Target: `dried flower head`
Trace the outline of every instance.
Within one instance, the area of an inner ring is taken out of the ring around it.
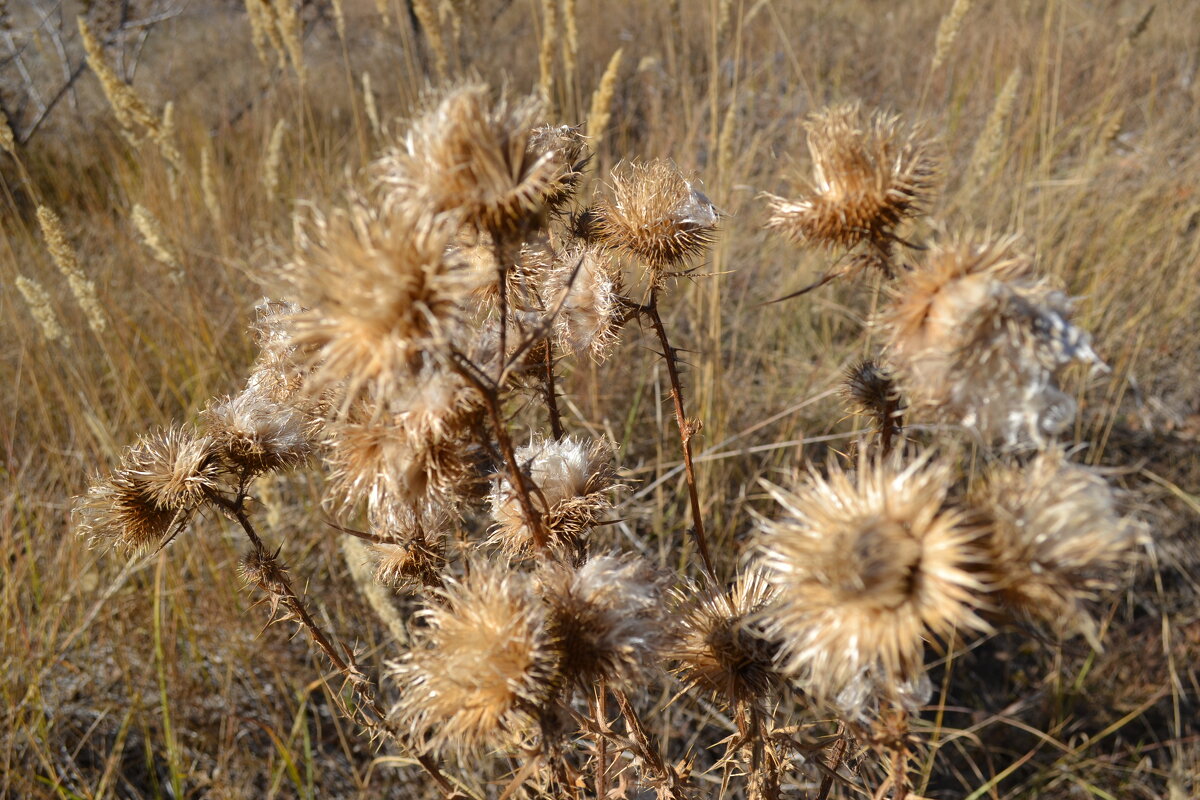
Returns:
[[[845,370],[841,391],[842,396],[849,404],[854,413],[881,420],[893,415],[900,409],[900,400],[895,382],[888,370],[873,359],[864,359],[853,364]]]
[[[778,520],[761,519],[756,537],[757,561],[778,597],[764,616],[767,632],[783,642],[782,665],[785,670],[806,680],[809,691],[820,700],[831,700],[869,671],[889,689],[922,673],[925,638],[945,636],[958,627],[985,627],[971,608],[976,604],[971,592],[983,588],[973,569],[981,557],[976,545],[977,532],[963,524],[964,514],[944,506],[952,481],[949,467],[922,457],[902,470],[888,462],[861,460],[857,473],[849,474],[832,465],[826,478],[812,471],[793,492],[768,483],[766,487],[786,515]]]
[[[446,503],[430,499],[415,505],[402,499],[376,492],[368,501],[367,514],[371,534],[380,540],[374,548],[377,559],[375,577],[380,583],[397,588],[421,584],[435,585],[445,561],[445,539],[452,530],[454,515]]]
[[[375,176],[387,193],[387,206],[461,214],[464,221],[480,230],[500,235],[523,230],[541,209],[546,194],[563,176],[552,150],[539,152],[529,146],[531,131],[542,107],[534,97],[514,103],[503,100],[492,102],[489,89],[481,84],[469,84],[450,91],[434,108],[415,120],[406,140],[374,165]]]
[[[291,469],[304,463],[312,452],[313,444],[308,420],[297,410],[286,404],[277,404],[260,392],[250,389],[210,404],[200,417],[220,456],[234,471],[247,477],[268,472]]]
[[[998,592],[1007,605],[1022,613],[1041,619],[1063,632],[1080,632],[1096,643],[1095,625],[1085,605],[1100,590],[1111,587],[1115,574],[1131,560],[1142,530],[1134,521],[1120,514],[1113,490],[1097,472],[1082,465],[1071,463],[1060,448],[1043,451],[1024,466],[1000,466],[989,475],[978,503],[989,520],[987,540]]]
[[[676,166],[664,159],[645,163],[626,163],[614,169],[611,176],[611,197],[603,199],[595,208],[597,236],[601,242],[643,261],[650,270],[655,283],[661,283],[667,271],[677,268],[706,249],[714,239],[719,218],[718,210],[697,187],[685,179]]]
[[[286,593],[288,582],[287,571],[275,555],[256,547],[245,554],[238,564],[238,571],[246,583],[257,587],[274,598],[282,598]]]
[[[1071,304],[1067,296],[1032,278],[1032,261],[1016,250],[1014,237],[982,243],[961,239],[934,246],[925,264],[905,274],[893,291],[892,305],[883,315],[891,363],[895,365],[907,397],[940,417],[975,429],[987,440],[999,440],[1012,447],[1031,442],[1041,447],[1070,423],[1076,410],[1074,400],[1058,388],[1059,373],[1075,360],[1103,367],[1090,345],[1090,335],[1070,322]]]
[[[606,493],[615,486],[612,445],[600,440],[585,440],[567,436],[560,440],[537,439],[516,451],[516,458],[536,488],[531,498],[554,545],[576,550],[581,546],[589,530],[612,505]],[[533,543],[533,533],[528,526],[517,494],[508,477],[500,476],[490,496],[492,515],[497,524],[491,538],[507,552],[517,554],[528,552]]]
[[[687,685],[697,687],[718,697],[731,708],[742,703],[759,702],[779,693],[787,683],[777,666],[782,642],[763,631],[763,613],[773,598],[773,589],[758,570],[748,570],[740,573],[732,589],[725,593],[690,591],[686,597],[680,635],[672,656],[680,663],[676,670]]]
[[[560,674],[567,683],[589,688],[599,682],[618,684],[631,688],[640,687],[661,662],[671,638],[661,583],[647,563],[631,558],[600,556],[591,559],[579,568],[559,564],[548,567],[540,582],[540,592],[546,604],[551,647],[557,652]]]
[[[454,747],[464,753],[501,745],[530,727],[556,682],[556,658],[545,627],[546,608],[531,590],[529,577],[500,565],[475,563],[463,580],[449,579],[437,594],[440,600],[419,613],[424,625],[413,630],[414,648],[400,660],[389,664],[390,676],[400,687],[400,699],[392,711],[392,718],[408,727],[415,739],[437,753]]]
[[[543,125],[533,129],[529,137],[528,148],[532,156],[539,158],[547,156],[554,169],[553,176],[548,182],[542,200],[548,210],[555,211],[561,208],[573,198],[590,157],[586,149],[586,138],[579,127],[566,125]]]
[[[83,519],[79,531],[95,546],[103,542],[114,542],[130,549],[141,549],[160,544],[170,534],[178,531],[204,499],[207,492],[215,488],[220,463],[211,440],[184,428],[176,427],[143,437],[124,453],[119,466],[108,477],[95,479],[77,508]]]
[[[939,163],[932,144],[919,130],[903,133],[897,117],[877,112],[864,122],[859,105],[840,105],[814,113],[805,124],[813,167],[813,177],[800,198],[793,200],[766,194],[771,213],[766,228],[777,230],[796,243],[847,249],[866,244],[866,252],[849,262],[849,269],[874,266],[890,274],[890,261],[897,225],[924,212],[936,185]]]
[[[285,270],[304,309],[291,317],[291,345],[304,355],[311,370],[305,379],[312,394],[344,381],[343,411],[354,400],[367,395],[383,401],[403,389],[428,352],[443,349],[456,333],[461,306],[469,292],[468,273],[445,260],[445,249],[451,232],[445,219],[384,215],[361,199],[328,217],[317,214],[309,228],[302,233],[295,259]]]
[[[617,264],[601,250],[585,245],[576,245],[567,249],[556,258],[545,282],[546,302],[549,311],[559,309],[554,321],[555,343],[563,351],[577,355],[589,354],[597,361],[602,361],[615,342],[624,319],[624,308],[620,299],[622,288],[620,271]]]

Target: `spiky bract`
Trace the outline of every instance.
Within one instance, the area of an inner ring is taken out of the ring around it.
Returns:
[[[1071,304],[1068,297],[1032,277],[1032,261],[1017,250],[1014,237],[982,242],[962,238],[935,245],[924,264],[905,274],[894,289],[891,307],[882,315],[891,359],[909,399],[940,417],[976,430],[987,441],[999,440],[1011,448],[1029,443],[1041,446],[1072,422],[1076,402],[1059,388],[1058,375],[1072,361],[1101,365],[1090,344],[1090,335],[1070,322]]]
[[[614,169],[611,175],[611,197],[601,200],[595,208],[595,236],[607,246],[621,250],[642,261],[650,268],[652,281],[661,284],[665,272],[677,268],[706,249],[715,237],[719,214],[709,199],[694,185],[686,180],[675,165],[665,159],[644,163],[625,163]]]
[[[815,112],[805,124],[813,167],[813,177],[798,200],[766,194],[771,213],[766,227],[777,230],[799,244],[811,243],[828,248],[851,248],[865,243],[867,250],[848,262],[851,266],[873,266],[890,273],[890,260],[897,225],[924,212],[937,184],[939,161],[933,144],[918,130],[904,133],[896,116],[877,113],[864,122],[859,105],[840,105]]]
[[[634,558],[599,555],[578,568],[562,565],[550,566],[542,576],[540,590],[547,607],[547,621],[551,645],[557,654],[560,674],[567,683],[586,688],[601,682],[637,689],[658,666],[670,641],[670,630],[660,581],[648,564]]]
[[[503,566],[475,563],[463,580],[448,578],[436,601],[419,613],[424,625],[413,630],[413,649],[400,660],[389,664],[389,673],[400,689],[400,699],[392,711],[392,718],[409,729],[415,740],[436,752],[455,749],[465,753],[504,744],[530,726],[556,684],[556,656],[545,627],[547,609],[531,590],[530,577]]]
[[[554,545],[577,551],[591,528],[611,506],[607,493],[616,483],[612,447],[608,442],[567,436],[559,440],[537,439],[515,451],[516,459],[535,486],[531,499]],[[508,477],[500,476],[490,496],[492,515],[497,524],[491,539],[512,555],[526,553],[533,544],[534,538],[517,494]]]
[[[449,91],[433,108],[415,120],[405,140],[374,165],[375,176],[387,193],[386,206],[406,213],[452,212],[475,229],[502,236],[524,231],[541,209],[547,194],[565,177],[556,147],[540,150],[530,147],[530,134],[542,110],[535,97],[515,102],[492,100],[489,88],[481,84],[468,84]]]
[[[1061,448],[1048,449],[1023,466],[1000,466],[989,475],[979,503],[989,521],[987,540],[995,573],[996,587],[1006,604],[1025,615],[1041,619],[1061,632],[1081,632],[1096,642],[1095,626],[1085,604],[1100,590],[1111,586],[1114,574],[1131,560],[1141,531],[1137,523],[1119,513],[1114,493],[1104,478],[1088,467],[1070,462]]]
[[[717,696],[731,709],[741,703],[760,702],[779,692],[787,682],[776,666],[782,643],[764,632],[762,612],[772,599],[773,590],[759,571],[754,569],[741,572],[731,590],[725,593],[708,592],[688,592],[679,639],[672,652],[679,664],[677,671],[684,682]]]
[[[832,465],[826,478],[812,470],[794,491],[766,483],[766,488],[780,505],[784,516],[775,520],[761,519],[755,540],[757,562],[778,596],[764,616],[767,632],[782,641],[782,667],[800,678],[816,698],[829,701],[870,671],[887,691],[922,673],[925,639],[946,636],[956,628],[984,626],[972,609],[976,602],[972,592],[983,587],[974,573],[981,555],[976,542],[978,533],[965,525],[963,514],[944,505],[951,482],[950,468],[924,456],[902,470],[889,462],[861,460],[857,473],[849,474]]]
[[[212,440],[184,427],[174,427],[141,438],[138,443],[125,451],[118,467],[108,476],[94,479],[86,496],[80,499],[77,509],[81,516],[80,534],[88,537],[91,544],[115,543],[131,549],[144,549],[161,543],[167,535],[179,529],[216,485],[220,464]]]
[[[590,156],[586,151],[586,138],[578,127],[566,125],[543,125],[533,129],[530,135],[528,146],[531,155],[538,157],[547,156],[554,169],[553,176],[548,182],[543,194],[543,202],[550,211],[558,210],[572,199],[577,189]]]

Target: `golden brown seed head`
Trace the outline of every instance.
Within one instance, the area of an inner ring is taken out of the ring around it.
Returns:
[[[972,569],[982,556],[976,544],[978,533],[964,525],[962,513],[944,507],[951,480],[950,469],[925,457],[902,469],[886,462],[862,460],[855,475],[832,466],[827,478],[813,472],[794,490],[765,486],[785,512],[780,520],[761,519],[755,542],[758,563],[777,598],[765,615],[766,631],[783,642],[782,668],[807,682],[807,688],[820,701],[832,700],[868,673],[887,691],[922,674],[925,638],[946,636],[954,629],[985,627],[971,608],[977,603],[971,592],[982,588]]]
[[[536,158],[547,157],[553,168],[553,176],[547,183],[542,200],[548,210],[557,211],[569,202],[574,196],[590,156],[586,147],[586,138],[579,127],[566,125],[543,125],[532,129],[528,144],[529,155]]]
[[[855,413],[883,420],[895,414],[899,407],[899,397],[895,383],[888,370],[873,359],[865,359],[853,364],[845,370],[841,391],[842,395]]]
[[[714,239],[719,218],[718,210],[697,187],[685,179],[676,166],[664,159],[645,163],[626,163],[613,170],[610,183],[611,196],[600,201],[594,211],[596,236],[606,246],[620,250],[645,263],[657,284],[662,282],[665,272],[678,268],[707,248]]]
[[[1086,605],[1100,590],[1110,587],[1117,572],[1133,561],[1141,532],[1139,524],[1119,512],[1113,490],[1097,472],[1082,465],[1071,463],[1062,449],[1054,448],[1041,452],[1025,466],[1001,466],[990,474],[977,502],[989,520],[987,540],[999,591],[1004,601],[1016,611],[1045,621],[1061,632],[1079,632],[1096,641],[1096,627]]]
[[[385,215],[361,199],[328,217],[316,214],[312,223],[302,234],[295,259],[285,270],[303,310],[290,317],[290,340],[309,369],[305,382],[312,395],[341,383],[345,398],[341,410],[357,399],[368,396],[384,402],[403,389],[428,352],[444,350],[458,333],[462,305],[470,292],[469,273],[445,261],[445,252],[451,231],[446,218],[412,218],[397,214]]]
[[[239,394],[211,404],[201,415],[201,419],[220,456],[235,472],[249,476],[280,470],[292,469],[306,462],[313,448],[308,420],[297,410],[288,405],[275,403],[262,393],[248,389]]]
[[[551,537],[551,544],[573,550],[580,546],[590,530],[612,506],[607,492],[615,487],[616,478],[611,444],[600,440],[585,440],[567,436],[560,440],[538,439],[516,450],[517,461],[536,487],[531,499]],[[533,533],[528,526],[517,494],[508,477],[499,477],[490,497],[492,515],[497,524],[490,538],[509,554],[526,554],[533,545]]]
[[[255,586],[274,597],[281,597],[285,595],[288,581],[286,568],[281,564],[277,557],[261,549],[255,548],[248,552],[239,563],[239,572],[246,583]]]
[[[531,726],[535,712],[544,704],[555,682],[556,657],[545,628],[546,608],[532,592],[528,576],[499,565],[475,563],[464,580],[447,579],[438,599],[420,614],[425,627],[415,628],[413,649],[400,660],[388,664],[391,678],[398,684],[402,696],[392,711],[392,718],[407,726],[416,740],[435,752],[457,749],[464,754],[502,745]]]
[[[208,492],[216,487],[220,463],[211,440],[184,428],[171,428],[145,437],[124,452],[120,465],[108,477],[94,479],[86,496],[80,499],[77,510],[81,517],[80,534],[88,537],[90,544],[112,543],[131,549],[144,549],[154,546],[187,521]]]
[[[555,321],[555,343],[563,351],[576,355],[588,354],[598,362],[604,360],[615,342],[624,319],[624,309],[620,301],[622,289],[620,270],[615,262],[601,250],[585,245],[577,245],[568,248],[556,257],[545,283],[546,301],[549,312],[561,306]]]
[[[756,569],[741,573],[730,591],[723,594],[691,591],[684,600],[686,610],[679,639],[672,655],[680,663],[676,670],[687,685],[697,687],[719,698],[728,707],[765,700],[778,693],[787,683],[777,666],[781,645],[780,641],[764,632],[762,613],[774,596],[770,585]]]
[[[630,558],[601,556],[593,558],[577,569],[562,564],[550,566],[542,576],[540,590],[547,607],[547,623],[551,645],[558,655],[560,673],[566,682],[581,687],[589,687],[601,681],[630,688],[639,688],[658,667],[672,638],[661,585],[653,570],[646,563]]]
[[[375,176],[387,193],[386,207],[411,211],[458,214],[467,223],[482,231],[503,235],[526,229],[540,211],[546,195],[564,175],[551,150],[539,152],[530,147],[531,132],[542,107],[534,97],[514,103],[504,100],[493,102],[488,88],[481,84],[469,84],[450,91],[434,108],[415,120],[405,141],[374,165]]]
[[[805,124],[813,167],[813,177],[798,200],[766,195],[771,214],[766,225],[800,244],[812,244],[828,248],[852,248],[863,243],[870,246],[858,263],[890,271],[890,256],[898,224],[924,213],[936,187],[939,165],[934,146],[918,131],[903,133],[898,118],[878,112],[865,121],[858,105],[841,105],[815,112]]]
[[[987,441],[999,440],[1011,448],[1032,443],[1040,447],[1069,424],[1074,415],[1075,401],[1058,388],[1058,375],[1070,362],[1079,361],[1103,368],[1090,345],[1090,335],[1070,322],[1070,299],[1032,277],[1032,261],[1017,250],[1014,237],[982,242],[960,239],[934,246],[925,263],[905,274],[894,289],[892,301],[881,320],[888,336],[889,359],[895,366],[907,397],[938,417],[974,429]]]

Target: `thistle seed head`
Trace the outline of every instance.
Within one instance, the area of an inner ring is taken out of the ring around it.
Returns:
[[[979,534],[965,525],[963,513],[945,507],[946,494],[952,482],[949,468],[924,456],[902,470],[889,462],[861,460],[856,475],[831,466],[827,478],[812,471],[795,490],[765,485],[785,514],[778,520],[761,519],[755,540],[757,562],[777,596],[763,616],[766,632],[783,642],[781,667],[806,681],[808,690],[820,701],[832,700],[868,671],[891,687],[922,674],[925,638],[946,636],[954,629],[986,627],[974,612],[974,592],[983,588],[974,567],[983,557],[976,543]]]
[[[533,129],[529,137],[528,148],[530,155],[536,158],[547,157],[553,169],[553,177],[548,181],[542,200],[548,210],[557,211],[570,202],[578,188],[583,172],[590,158],[586,145],[586,138],[579,127],[566,125],[542,125]]]
[[[578,568],[558,564],[548,567],[541,577],[539,589],[547,607],[547,627],[563,679],[571,685],[587,688],[601,681],[631,688],[639,688],[660,664],[671,638],[660,579],[646,563],[630,558],[601,556],[593,558]]]
[[[987,543],[1001,598],[1015,611],[1043,620],[1063,633],[1078,632],[1097,642],[1095,623],[1086,606],[1103,589],[1110,588],[1117,573],[1131,561],[1142,534],[1141,526],[1119,512],[1116,495],[1104,478],[1088,467],[1070,462],[1060,447],[1040,452],[1025,466],[1000,466],[990,474],[977,503],[988,519]]]
[[[80,534],[88,537],[90,544],[113,543],[133,550],[149,548],[162,542],[172,530],[182,526],[205,498],[206,493],[216,487],[220,464],[212,441],[187,429],[176,427],[147,436],[125,451],[119,466],[107,477],[94,479],[86,496],[78,500],[77,511],[81,516]]]
[[[392,718],[407,726],[415,740],[435,753],[455,749],[464,754],[502,745],[531,726],[538,711],[546,702],[556,680],[556,656],[546,629],[546,608],[531,590],[530,577],[503,566],[476,562],[463,580],[449,579],[437,594],[440,602],[430,604],[419,616],[424,625],[413,630],[414,648],[401,659],[388,664],[389,675],[400,689],[400,699],[392,711]]]
[[[655,284],[661,284],[669,271],[677,269],[690,259],[704,251],[714,240],[720,213],[698,187],[685,179],[676,166],[664,159],[645,163],[626,163],[613,170],[610,183],[611,196],[602,200],[594,209],[596,237],[606,246],[617,249],[645,263]]]
[[[560,440],[537,439],[515,451],[516,459],[536,488],[531,499],[551,537],[552,544],[575,551],[581,546],[588,532],[611,506],[607,493],[616,486],[616,477],[612,462],[613,452],[610,444],[600,440],[586,440],[568,436]],[[492,515],[497,524],[490,539],[508,553],[521,554],[528,552],[533,542],[533,533],[529,528],[518,496],[507,475],[497,479],[490,498]]]
[[[794,200],[767,194],[766,198],[771,211],[766,228],[777,230],[796,243],[847,249],[866,243],[870,248],[857,263],[860,267],[870,265],[890,272],[889,260],[898,224],[924,213],[938,182],[939,162],[934,145],[918,130],[903,132],[897,117],[877,112],[864,122],[859,105],[841,105],[815,112],[805,124],[814,173],[803,194]]]
[[[555,320],[555,343],[563,351],[577,355],[589,354],[598,362],[604,360],[617,338],[625,314],[620,299],[622,290],[620,270],[614,261],[599,249],[584,245],[569,248],[556,258],[546,281],[546,302],[549,309],[557,308],[561,299],[562,306]]]
[[[1103,368],[1090,345],[1090,335],[1070,322],[1070,299],[1032,277],[1032,261],[1016,250],[1014,237],[982,243],[961,239],[935,246],[925,264],[904,275],[894,290],[891,306],[883,315],[890,355],[906,393],[914,403],[944,419],[975,429],[986,441],[1001,440],[1008,448],[1033,444],[1041,448],[1073,420],[1075,401],[1059,389],[1058,376],[1068,363],[1079,361]]]
[[[900,404],[897,388],[889,371],[875,360],[866,359],[855,363],[845,370],[841,390],[842,397],[849,403],[854,413],[880,420],[885,420],[896,413]]]
[[[541,210],[546,197],[564,176],[557,149],[538,150],[530,146],[532,129],[541,111],[540,103],[532,97],[514,103],[504,100],[492,102],[489,89],[481,84],[469,84],[449,91],[436,106],[414,121],[406,140],[374,165],[375,176],[387,194],[385,206],[409,213],[431,209],[436,213],[454,212],[475,229],[502,236],[525,230]]]
[[[285,269],[299,302],[307,309],[294,314],[289,321],[291,340],[307,366],[306,388],[314,395],[337,385],[344,395],[341,411],[364,396],[384,402],[402,390],[428,353],[443,351],[459,331],[462,306],[470,290],[469,273],[444,259],[450,232],[445,218],[411,218],[396,214],[385,216],[361,199],[328,217],[316,214],[310,227],[302,234],[294,261]]]
[[[249,476],[280,470],[292,469],[306,462],[313,448],[308,420],[298,411],[290,406],[273,403],[267,396],[249,389],[237,395],[212,403],[201,415],[202,423],[221,457],[235,472]]]
[[[731,709],[741,703],[758,703],[778,693],[786,686],[786,680],[777,667],[782,642],[764,632],[762,612],[770,605],[774,591],[757,569],[741,572],[732,588],[726,593],[688,591],[686,598],[681,596],[685,609],[679,638],[672,655],[679,663],[676,671],[688,686],[697,687],[719,698]]]

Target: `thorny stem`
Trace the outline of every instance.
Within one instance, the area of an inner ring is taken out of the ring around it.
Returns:
[[[523,514],[532,533],[535,550],[544,550],[548,544],[548,535],[542,520],[533,503],[528,479],[517,460],[511,438],[505,425],[500,411],[498,394],[494,386],[484,383],[474,371],[468,368],[458,359],[451,359],[449,363],[463,377],[474,386],[483,399],[496,440],[509,471],[510,481],[516,492]]]
[[[672,800],[686,800],[687,796],[683,789],[679,776],[674,769],[666,764],[657,749],[650,741],[648,734],[625,692],[621,690],[614,690],[614,694],[630,732],[631,738],[642,760],[667,785]]]
[[[596,800],[605,800],[607,793],[607,740],[604,735],[596,735],[595,783]],[[603,685],[595,687],[595,696],[593,702],[593,715],[596,725],[602,729],[606,726],[606,690]]]
[[[499,318],[499,347],[497,380],[501,382],[507,357],[507,338],[508,316],[507,289],[507,266],[505,262],[503,242],[499,234],[493,233],[494,252],[497,265],[497,279]]]
[[[693,462],[691,439],[697,429],[686,417],[682,388],[677,365],[675,351],[671,346],[658,309],[657,293],[652,291],[649,302],[640,309],[649,319],[660,341],[669,376],[676,419],[679,430],[695,538],[703,564],[714,586],[720,586],[707,545]]]
[[[544,388],[545,400],[548,410],[552,433],[555,440],[560,440],[565,433],[562,423],[557,401],[557,396],[555,384],[553,344],[547,339],[546,343],[544,365]]]
[[[287,608],[293,613],[312,640],[349,683],[360,704],[358,717],[369,728],[382,731],[404,748],[411,750],[411,746],[389,722],[386,714],[370,690],[367,680],[357,668],[342,658],[332,642],[317,624],[292,586],[286,570],[280,568],[277,573],[279,581],[278,589]],[[275,560],[258,535],[245,511],[245,492],[240,490],[236,498],[232,500],[215,492],[209,493],[209,500],[237,521],[260,556]],[[448,798],[463,796],[442,773],[436,761],[424,753],[415,755],[417,761]],[[338,701],[344,712],[350,717],[355,716]],[[363,709],[368,709],[370,714],[364,713]]]
[[[831,790],[838,769],[844,756],[847,745],[844,723],[839,723],[837,731],[837,739],[832,747],[827,767],[816,796],[816,800],[826,800]]]

